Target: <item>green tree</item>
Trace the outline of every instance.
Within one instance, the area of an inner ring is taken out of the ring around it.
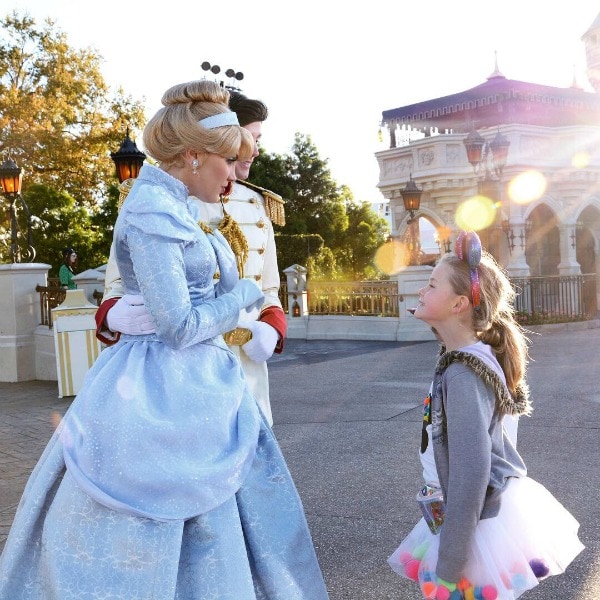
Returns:
[[[336,250],[337,261],[341,272],[351,279],[359,279],[363,278],[372,279],[377,277],[377,270],[373,265],[375,253],[389,235],[389,227],[387,221],[376,214],[368,203],[364,202],[360,204],[349,201],[346,206],[346,210],[349,222],[349,226],[342,234],[339,246]]]
[[[62,248],[73,247],[78,255],[77,272],[96,267],[106,262],[104,254],[106,250],[102,245],[102,231],[93,224],[89,209],[78,204],[72,196],[65,192],[60,192],[49,186],[38,184],[32,184],[23,196],[32,215],[32,229],[34,245],[36,250],[36,262],[51,264],[50,276],[56,277],[62,260]]]
[[[145,120],[143,105],[124,94],[122,89],[110,92],[100,71],[101,57],[92,49],[76,50],[69,46],[67,38],[49,19],[40,28],[31,17],[13,12],[0,21],[0,157],[11,156],[24,171],[23,192],[36,183],[55,189],[59,198],[62,192],[73,198],[77,205],[88,208],[87,218],[91,219],[96,212],[106,213],[105,203],[110,198],[111,188],[116,182],[110,152],[118,149],[128,127],[140,130]],[[103,249],[107,246],[103,238],[111,235],[112,230],[102,230]],[[0,246],[0,261],[6,262],[9,258]],[[0,226],[7,230],[7,223],[0,217]],[[89,220],[80,224],[88,226]],[[53,251],[60,252],[58,245]]]
[[[310,137],[296,133],[291,153],[287,155],[269,154],[261,151],[253,166],[252,182],[278,193],[285,199],[286,224],[284,230],[278,230],[277,237],[278,260],[281,270],[297,263],[307,267],[311,277],[318,279],[358,279],[375,277],[377,270],[372,266],[375,250],[387,237],[387,223],[376,215],[367,203],[355,204],[349,187],[334,182],[326,160],[321,158]]]

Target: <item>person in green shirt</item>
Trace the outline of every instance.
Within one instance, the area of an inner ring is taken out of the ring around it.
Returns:
[[[63,263],[60,267],[59,272],[59,278],[61,287],[69,289],[76,289],[77,285],[73,278],[74,274],[74,270],[77,260],[77,255],[73,248],[65,248],[63,251]]]

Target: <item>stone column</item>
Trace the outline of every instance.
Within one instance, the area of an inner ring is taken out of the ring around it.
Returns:
[[[559,275],[581,275],[581,267],[576,258],[576,247],[575,243],[576,237],[576,224],[559,224],[560,246],[560,254],[561,260],[558,266]]]
[[[526,241],[526,229],[524,223],[510,223],[514,237],[512,240],[514,244],[514,248],[512,248],[508,265],[505,267],[510,277],[529,277],[531,273],[525,257]]]
[[[36,353],[34,333],[41,320],[39,293],[35,291],[36,285],[47,286],[47,274],[52,265],[40,263],[15,263],[0,265],[0,332],[0,381],[7,382],[27,381],[36,379]]]
[[[287,337],[291,339],[307,339],[308,323],[309,316],[308,309],[307,282],[307,276],[308,270],[304,267],[298,264],[294,264],[283,271],[287,279],[288,307],[287,323],[288,327],[287,332]]]

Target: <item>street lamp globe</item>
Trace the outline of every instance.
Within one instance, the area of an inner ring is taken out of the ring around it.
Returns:
[[[130,140],[129,129],[127,129],[126,136],[117,152],[111,152],[111,157],[115,164],[116,168],[116,174],[120,184],[127,180],[137,178],[146,156],[143,152],[138,149],[134,141]]]
[[[7,158],[0,166],[0,185],[5,196],[15,195],[15,196],[20,194],[22,185],[22,177],[23,175],[22,170],[11,158]]]

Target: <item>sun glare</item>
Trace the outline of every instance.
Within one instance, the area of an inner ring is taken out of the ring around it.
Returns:
[[[571,162],[573,167],[580,169],[586,168],[590,162],[590,157],[588,152],[582,151],[575,154],[572,158]]]
[[[405,268],[408,262],[408,250],[404,244],[398,241],[390,240],[378,248],[375,256],[374,261],[378,269],[385,274],[390,275],[397,274]]]
[[[496,213],[496,205],[488,196],[478,195],[465,201],[458,206],[455,216],[455,222],[459,228],[465,230],[478,231],[487,228],[494,222]]]
[[[530,170],[522,173],[517,176],[509,183],[508,192],[510,199],[517,204],[528,204],[540,198],[545,192],[547,185],[547,181],[543,174],[538,171]]]

